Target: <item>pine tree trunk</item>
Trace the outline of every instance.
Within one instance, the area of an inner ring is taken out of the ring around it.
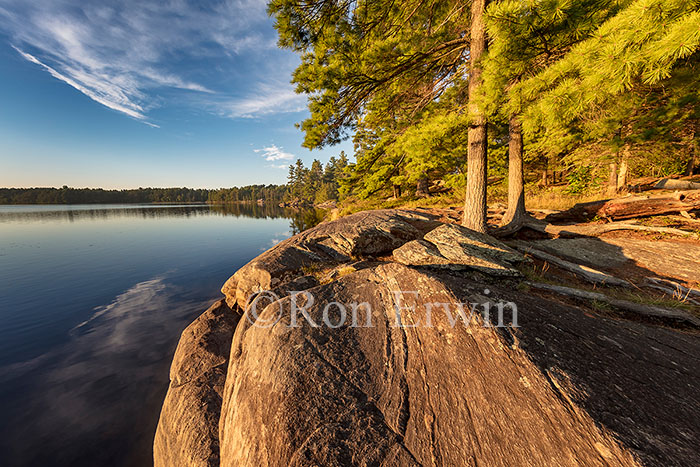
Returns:
[[[626,191],[627,186],[628,166],[628,162],[630,150],[629,144],[626,144],[623,150],[622,159],[620,164],[619,169],[617,180],[617,186],[616,188],[617,192],[621,192]]]
[[[487,0],[473,0],[471,7],[470,69],[469,84],[468,89],[470,124],[468,132],[467,181],[467,186],[463,220],[463,225],[478,232],[486,232],[486,199],[487,177],[487,120],[477,103],[477,97],[482,78],[482,71],[480,61],[486,49],[486,33],[484,16]]]
[[[618,166],[617,162],[610,162],[610,170],[607,191],[608,196],[614,196],[617,191],[617,174]]]
[[[401,186],[399,185],[393,185],[393,197],[397,199],[401,197]]]
[[[429,196],[429,189],[428,191],[429,181],[427,177],[428,176],[423,175],[417,182],[416,193],[415,191],[415,196],[420,197],[425,197]]]
[[[693,175],[694,170],[697,165],[697,161],[700,151],[700,145],[696,137],[696,133],[694,133],[691,144],[691,155],[688,166],[686,170],[686,175]]]
[[[697,148],[697,143],[694,144],[693,152],[689,161],[686,171],[685,175],[689,176],[693,175],[696,163],[696,154],[698,147]]]
[[[515,231],[519,228],[526,216],[524,189],[523,160],[523,140],[521,123],[517,117],[511,117],[509,124],[509,156],[508,179],[508,207],[502,221],[502,225],[510,225]]]
[[[547,186],[549,183],[549,177],[548,173],[549,165],[549,160],[547,159],[546,158],[544,163],[545,165],[542,171],[541,182],[539,183],[543,186]]]

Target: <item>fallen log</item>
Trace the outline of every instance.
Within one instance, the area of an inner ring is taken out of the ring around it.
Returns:
[[[654,186],[655,189],[685,190],[696,190],[700,189],[700,183],[689,180],[668,179],[666,178],[658,181]]]
[[[567,287],[527,281],[525,283],[531,287],[556,293],[574,298],[605,303],[624,312],[628,312],[650,317],[687,323],[700,328],[700,319],[685,311],[681,310],[674,310],[622,300],[611,298],[603,294]]]
[[[580,203],[565,211],[547,216],[546,221],[580,221],[593,219],[597,217],[614,220],[627,219],[688,211],[700,208],[700,190],[696,191],[682,192],[652,196],[632,196],[621,198]]]
[[[586,280],[595,284],[614,286],[631,287],[631,284],[627,281],[610,275],[604,272],[582,265],[570,262],[532,247],[532,246],[520,241],[516,241],[508,243],[513,247],[522,252],[530,255],[541,260],[546,261],[572,273]]]
[[[672,219],[683,223],[694,225],[700,225],[700,219],[697,219],[690,216],[691,215],[685,216],[681,215],[681,216],[674,215],[672,216],[668,216]]]
[[[698,237],[697,233],[675,228],[665,227],[656,227],[639,225],[631,223],[614,222],[605,224],[586,224],[556,225],[530,220],[524,226],[536,231],[548,234],[553,236],[567,238],[572,238],[584,236],[597,236],[607,232],[625,230],[638,231],[686,236]]]
[[[617,219],[626,219],[642,217],[700,209],[700,192],[681,192],[670,195],[651,197],[632,197],[610,200],[598,209],[597,216],[602,218]]]
[[[647,191],[653,189],[655,185],[660,181],[660,177],[642,177],[630,181],[628,188],[631,192],[638,192]]]

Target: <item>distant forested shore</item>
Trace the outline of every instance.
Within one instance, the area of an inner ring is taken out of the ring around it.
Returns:
[[[195,189],[182,187],[168,188],[147,188],[112,190],[97,188],[74,188],[65,186],[61,188],[45,187],[19,188],[0,188],[0,205],[39,204],[99,204],[124,203],[229,203],[262,201],[267,204],[300,200],[310,204],[339,199],[340,185],[349,162],[342,150],[338,158],[332,156],[325,166],[315,159],[310,167],[306,168],[300,159],[289,167],[288,183],[283,185],[271,184],[266,185],[262,184],[228,188],[210,189]]]
[[[344,172],[348,165],[347,156],[341,151],[339,158],[331,157],[325,166],[315,159],[309,168],[305,167],[301,160],[289,166],[288,183],[283,185],[271,184],[266,185],[262,184],[239,187],[212,189],[195,189],[182,187],[168,188],[147,188],[112,190],[97,188],[74,188],[65,186],[61,188],[45,187],[21,188],[0,188],[0,205],[39,204],[97,204],[128,203],[214,203],[218,204],[261,201],[267,204],[278,204],[282,202],[302,201],[304,205],[339,199],[340,185],[345,176]]]
[[[287,192],[287,185],[253,185],[241,187],[214,189],[170,188],[146,188],[115,190],[109,190],[98,188],[73,188],[65,186],[61,188],[0,188],[0,204],[10,205],[25,204],[91,204],[114,203],[203,203],[252,202],[262,199],[268,202],[278,202],[282,200]]]

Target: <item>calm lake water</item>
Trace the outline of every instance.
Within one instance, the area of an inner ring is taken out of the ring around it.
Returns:
[[[220,297],[219,288],[234,271],[264,250],[317,220],[313,213],[302,216],[278,208],[253,206],[84,205],[76,206],[0,206],[0,436],[0,466],[72,466],[151,465],[151,447],[160,408],[168,383],[169,364],[181,331],[214,300]]]

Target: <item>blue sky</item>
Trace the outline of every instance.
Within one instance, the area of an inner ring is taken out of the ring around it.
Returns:
[[[193,1],[181,0],[0,0],[0,187],[63,186],[119,188],[181,186],[211,188],[258,183],[284,183],[288,165],[299,157],[308,164],[316,157],[324,162],[341,151],[352,154],[351,142],[320,151],[310,151],[301,147],[303,136],[293,124],[306,118],[305,97],[295,94],[289,80],[300,59],[293,53],[276,48],[276,33],[263,0]]]

